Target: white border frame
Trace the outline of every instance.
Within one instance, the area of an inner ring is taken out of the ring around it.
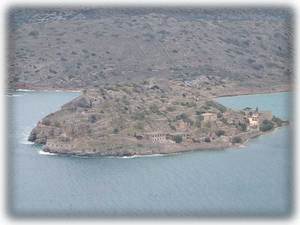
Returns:
[[[299,178],[298,169],[299,155],[297,152],[299,144],[297,132],[296,128],[300,127],[296,116],[299,111],[299,93],[296,92],[299,84],[298,75],[298,71],[296,65],[300,64],[298,57],[299,30],[297,27],[299,20],[300,1],[292,0],[269,0],[251,1],[233,0],[229,1],[221,0],[202,0],[176,0],[166,0],[162,1],[156,0],[129,0],[97,1],[87,0],[83,1],[79,0],[66,0],[62,1],[56,0],[49,1],[49,0],[40,1],[36,0],[27,1],[15,0],[2,0],[0,3],[0,36],[0,47],[2,51],[0,53],[0,60],[1,64],[0,69],[1,74],[0,91],[0,103],[2,107],[0,107],[0,125],[1,123],[0,138],[1,149],[0,162],[1,167],[0,178],[1,197],[0,212],[0,224],[18,224],[22,223],[39,224],[41,223],[46,224],[54,222],[57,224],[64,224],[67,222],[74,224],[98,223],[100,220],[96,219],[89,220],[79,219],[49,219],[41,221],[40,219],[16,219],[10,218],[7,214],[5,198],[6,190],[6,158],[5,153],[7,149],[5,147],[6,130],[4,125],[6,117],[5,102],[5,96],[4,92],[5,88],[6,68],[6,14],[9,7],[17,5],[36,6],[34,5],[47,6],[51,5],[56,6],[91,5],[103,6],[107,5],[114,6],[122,5],[135,6],[193,6],[222,6],[226,7],[235,6],[245,7],[254,6],[282,6],[291,7],[294,12],[294,27],[295,41],[294,45],[295,49],[294,60],[295,66],[294,75],[295,73],[294,94],[295,98],[294,107],[294,146],[294,174],[294,199],[293,212],[290,218],[281,219],[277,218],[272,219],[248,218],[236,218],[200,219],[194,220],[176,219],[166,219],[160,222],[166,222],[170,224],[185,223],[196,223],[200,222],[212,224],[234,224],[239,223],[248,224],[252,223],[259,224],[299,224],[300,220],[297,204],[299,199],[297,191],[297,187],[299,187]],[[153,220],[140,220],[136,219],[132,220],[125,219],[109,220],[101,220],[105,224],[114,223],[135,223],[139,224],[142,222],[152,224],[159,222],[153,218]]]

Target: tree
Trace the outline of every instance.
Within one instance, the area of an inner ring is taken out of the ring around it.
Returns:
[[[119,129],[118,128],[114,128],[113,131],[114,135],[115,134],[119,133]]]
[[[239,130],[243,131],[243,132],[247,131],[247,125],[244,123],[239,122],[238,126],[237,126]]]
[[[231,142],[234,144],[237,143],[242,143],[242,138],[238,136],[235,136],[232,140]]]
[[[183,139],[181,135],[176,135],[175,138],[174,138],[176,143],[180,143],[184,140]]]
[[[90,115],[88,119],[89,122],[94,123],[97,121],[96,115],[92,114],[94,115]]]
[[[209,137],[205,137],[204,141],[208,143],[212,141],[211,140]]]
[[[278,125],[278,126],[282,126],[283,121],[279,118],[275,116],[273,116],[272,121]]]
[[[271,121],[267,120],[264,120],[261,125],[260,124],[259,130],[265,132],[270,130],[273,129],[274,125]]]
[[[218,137],[219,137],[225,134],[225,131],[223,130],[219,130],[215,132]]]

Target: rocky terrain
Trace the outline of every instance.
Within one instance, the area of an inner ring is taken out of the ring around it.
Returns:
[[[61,110],[51,114],[41,120],[30,134],[29,141],[44,145],[44,151],[56,153],[87,155],[100,155],[121,156],[151,154],[162,154],[199,149],[219,149],[242,143],[251,138],[282,125],[283,121],[278,118],[260,115],[260,125],[254,128],[250,127],[245,111],[233,111],[211,100],[208,93],[204,92],[196,86],[179,81],[155,80],[151,79],[140,84],[130,85],[116,85],[83,92],[81,96],[62,106]],[[207,119],[206,115],[213,116]]]
[[[81,90],[83,95],[64,105],[59,111],[47,116],[40,121],[30,134],[29,140],[44,145],[44,151],[71,154],[125,155],[167,153],[200,149],[210,149],[223,148],[243,143],[250,138],[284,124],[280,119],[267,114],[255,112],[259,115],[258,123],[254,128],[247,111],[233,111],[213,101],[214,97],[219,96],[282,91],[289,91],[292,77],[293,47],[292,12],[284,8],[215,9],[203,8],[72,8],[12,8],[9,13],[8,58],[8,89],[40,89]]]
[[[207,84],[213,85],[221,83],[231,92],[242,93],[261,92],[266,91],[266,86],[270,91],[279,90],[287,90],[291,79],[292,71],[292,43],[291,12],[287,9],[229,9],[147,8],[107,8],[57,9],[16,9],[11,10],[9,17],[9,57],[8,82],[11,89],[21,88],[38,89],[70,89],[97,88],[112,84],[120,84],[141,81],[152,77],[181,80],[207,79]]]

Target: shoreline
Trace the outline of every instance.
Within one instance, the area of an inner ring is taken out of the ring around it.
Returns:
[[[233,93],[229,93],[217,95],[213,98],[230,97],[240,96],[251,95],[269,94],[270,94],[286,92],[292,92],[293,90],[293,88],[289,85],[283,85],[285,86],[275,87],[274,87],[270,89],[260,89],[262,88],[254,89],[234,90],[231,92]]]
[[[285,85],[268,88],[247,88],[243,89],[239,88],[233,88],[233,90],[230,90],[231,93],[220,94],[216,93],[216,95],[212,96],[213,99],[223,97],[230,97],[248,95],[268,94],[286,92],[292,92],[293,90],[291,84],[287,84]],[[40,86],[28,85],[28,84],[21,87],[11,90],[8,89],[8,91],[21,91],[27,92],[34,91],[39,91],[44,92],[42,91],[48,92],[52,91],[59,92],[69,92],[80,93],[85,89],[83,88],[58,88],[60,87],[53,88],[55,87]],[[19,86],[21,85],[17,85],[15,86]],[[92,89],[94,88],[89,88]]]
[[[39,152],[39,154],[43,155],[56,156],[66,156],[70,157],[89,158],[95,158],[99,157],[110,158],[118,158],[127,159],[147,157],[163,157],[172,156],[180,154],[196,152],[205,151],[217,151],[236,150],[241,149],[247,147],[247,143],[251,142],[250,141],[267,134],[271,134],[281,128],[287,125],[289,124],[287,124],[280,127],[276,127],[269,131],[256,133],[253,135],[251,135],[247,138],[241,143],[231,144],[233,143],[224,144],[221,146],[201,147],[203,148],[197,147],[188,148],[184,149],[182,148],[174,151],[168,152],[159,152],[151,154],[149,154],[145,152],[145,154],[134,154],[130,155],[130,154],[119,155],[95,153],[85,153],[87,154],[76,153],[56,152],[46,151],[42,148]]]

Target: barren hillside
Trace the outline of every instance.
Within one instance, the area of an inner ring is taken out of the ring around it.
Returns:
[[[290,11],[282,9],[239,10],[169,9],[153,9],[134,8],[130,9],[70,9],[58,10],[52,9],[44,10],[32,9],[14,10],[10,11],[9,58],[9,88],[22,87],[71,88],[89,88],[118,83],[129,83],[150,78],[168,78],[184,80],[193,80],[201,78],[210,80],[214,78],[218,82],[229,84],[233,82],[240,86],[255,87],[263,86],[267,83],[269,87],[288,84],[290,79],[292,67],[292,31],[290,27]]]

